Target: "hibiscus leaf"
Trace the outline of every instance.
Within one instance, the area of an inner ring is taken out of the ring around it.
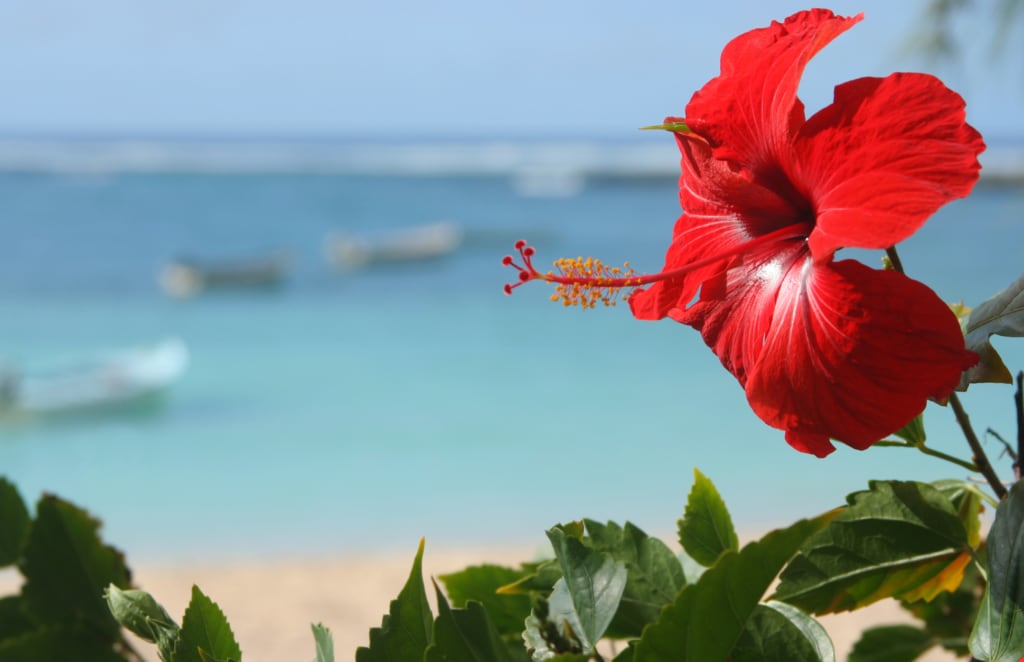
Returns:
[[[23,545],[27,539],[30,526],[30,518],[27,507],[15,486],[4,478],[0,476],[0,568],[13,564],[17,561],[20,556]]]
[[[977,484],[968,481],[955,479],[943,479],[930,484],[944,494],[950,501],[967,531],[969,547],[977,549],[981,541],[981,514],[984,509],[983,504],[986,497]]]
[[[967,316],[961,320],[967,348],[978,353],[981,359],[978,364],[964,372],[958,390],[965,390],[969,384],[986,382],[1001,383],[1012,383],[1012,376],[999,355],[990,343],[990,336],[995,335],[1010,337],[1024,337],[1024,274],[1007,288],[978,306]]]
[[[889,625],[870,628],[864,631],[847,658],[848,662],[913,662],[937,643],[928,632],[912,625]]]
[[[721,497],[712,482],[698,470],[694,469],[694,482],[688,497],[683,518],[678,521],[678,532],[680,544],[693,559],[705,566],[711,566],[721,554],[727,551],[738,551],[738,539],[731,518]]]
[[[561,568],[557,559],[549,559],[539,563],[523,564],[525,576],[510,583],[500,586],[496,590],[499,595],[529,595],[536,592],[545,593],[550,593],[555,583],[562,575]]]
[[[523,639],[527,649],[533,660],[545,660],[560,659],[562,655],[579,655],[580,660],[589,660],[589,654],[583,655],[584,651],[593,650],[593,643],[588,641],[580,621],[564,579],[559,578],[547,599],[540,599],[532,612],[526,619]]]
[[[427,599],[422,577],[422,559],[425,541],[421,539],[409,577],[396,599],[391,602],[389,614],[383,617],[381,627],[371,629],[369,633],[369,647],[361,647],[356,650],[355,662],[387,662],[391,660],[421,660],[430,640],[434,619]]]
[[[923,419],[923,414],[919,414],[905,426],[893,434],[913,445],[919,446],[925,443],[927,439]]]
[[[177,643],[172,654],[172,662],[239,662],[241,658],[241,651],[225,615],[218,605],[201,591],[197,586],[193,585],[191,598],[183,617]]]
[[[498,593],[498,589],[523,579],[528,572],[491,564],[484,564],[465,568],[458,572],[446,574],[439,577],[444,584],[452,604],[457,608],[465,607],[469,600],[481,603],[489,614],[499,632],[504,635],[513,635],[518,638],[522,631],[524,619],[528,616],[531,610],[531,599],[524,594]]]
[[[785,603],[771,602],[757,605],[729,656],[730,662],[762,662],[766,660],[786,660],[790,662],[835,662],[835,652],[831,641],[822,625],[803,612]]]
[[[944,593],[929,601],[903,602],[902,606],[922,622],[923,628],[944,648],[960,658],[966,658],[969,653],[968,642],[966,634],[970,632],[979,611],[985,584],[978,562],[970,564],[965,572],[965,578],[956,591]]]
[[[423,658],[424,662],[515,662],[484,606],[480,602],[469,601],[464,609],[452,609],[443,593],[435,581],[434,585],[439,613],[433,625],[432,643],[427,647]]]
[[[678,591],[686,582],[680,562],[664,542],[649,536],[639,528],[627,522],[623,527],[610,522],[603,524],[590,520],[584,520],[590,546],[623,563],[627,571],[626,583],[617,612],[607,634],[617,638],[626,638],[639,636],[644,626],[656,619],[662,607],[672,602]]]
[[[956,589],[962,580],[964,569],[972,557],[969,535],[949,497],[931,485],[916,482],[874,481],[869,490],[853,493],[847,497],[849,506],[827,527],[810,538],[782,574],[774,598],[795,605],[811,613],[820,614],[855,609],[886,597],[895,597],[907,600],[931,599],[943,591]]]
[[[683,587],[672,604],[663,609],[657,621],[646,628],[636,646],[635,658],[638,662],[662,660],[701,662],[726,659],[746,626],[761,597],[780,570],[807,538],[823,527],[836,516],[838,511],[831,511],[811,520],[801,520],[787,528],[771,532],[758,541],[749,543],[738,552],[728,551],[694,583]]]
[[[1024,484],[1017,482],[1011,489],[1009,495],[999,504],[987,541],[988,584],[969,642],[970,653],[976,658],[996,662],[1017,661],[1024,650]]]
[[[120,627],[111,614],[103,596],[104,590],[110,583],[125,588],[129,585],[130,575],[120,551],[103,544],[98,534],[100,523],[85,511],[55,496],[45,495],[37,503],[36,516],[22,550],[21,571],[25,578],[22,595],[26,612],[36,623],[47,625],[81,624],[108,638],[112,642],[120,637]]]
[[[609,554],[588,547],[577,537],[567,534],[562,528],[554,527],[547,532],[562,569],[563,579],[572,601],[584,638],[585,652],[590,652],[609,626],[617,611],[626,585],[627,571],[624,563],[616,560]]]

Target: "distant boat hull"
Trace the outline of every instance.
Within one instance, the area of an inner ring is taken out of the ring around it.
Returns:
[[[84,365],[49,373],[23,375],[8,383],[6,395],[0,403],[0,414],[27,417],[83,412],[124,407],[153,400],[181,376],[187,367],[189,358],[187,348],[180,340],[171,339],[150,347],[127,350],[106,354]]]
[[[231,288],[264,288],[276,286],[282,283],[290,272],[292,260],[288,254],[280,253],[269,256],[228,262],[219,262],[186,258],[174,260],[163,269],[160,275],[160,284],[167,294],[177,297],[189,297],[208,289]]]
[[[327,238],[326,250],[328,259],[334,266],[345,269],[351,269],[373,264],[418,261],[438,259],[456,251],[463,241],[463,230],[458,224],[446,221],[424,225],[387,231],[371,236],[333,235]]]

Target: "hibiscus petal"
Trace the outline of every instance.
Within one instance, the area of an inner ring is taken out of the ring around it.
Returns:
[[[726,162],[713,158],[710,146],[702,140],[691,135],[676,134],[681,153],[680,199],[685,212],[677,221],[663,271],[670,271],[718,255],[725,254],[757,237],[793,224],[800,214],[787,199],[759,182],[752,181],[748,174],[732,170]],[[630,297],[631,310],[638,319],[649,320],[663,319],[677,309],[684,309],[696,295],[699,288],[713,286],[707,281],[720,274],[726,268],[727,260],[657,283],[644,290],[639,290]]]
[[[816,9],[795,14],[781,23],[773,22],[771,26],[748,32],[732,40],[723,50],[720,76],[710,81],[693,96],[686,109],[686,122],[691,129],[708,140],[714,148],[716,157],[740,163],[757,171],[760,166],[776,164],[786,152],[793,135],[803,121],[803,108],[796,96],[801,76],[808,61],[834,38],[861,20],[863,14],[850,18],[840,17],[827,10]]]
[[[699,299],[686,309],[675,309],[670,312],[671,318],[700,330],[705,341],[727,369],[745,386],[750,371],[754,369],[764,349],[765,339],[770,331],[780,288],[795,264],[801,263],[807,259],[807,250],[803,241],[776,242],[749,252],[729,264],[730,268],[705,281],[702,286]]]
[[[783,280],[770,329],[756,366],[748,375],[745,392],[754,411],[768,424],[786,431],[786,440],[796,449],[823,457],[834,450],[830,437],[861,450],[905,425],[925,408],[928,398],[945,398],[957,384],[962,371],[977,361],[977,356],[964,348],[963,336],[953,313],[929,288],[896,272],[873,270],[853,260],[818,265],[808,258],[797,262]]]
[[[911,236],[943,203],[968,195],[978,178],[980,169],[977,157],[985,146],[980,134],[965,122],[964,99],[927,74],[894,74],[884,79],[864,78],[836,87],[834,103],[813,116],[801,129],[795,144],[797,164],[793,179],[815,201],[817,221],[809,240],[812,253],[820,262],[842,247],[885,248]]]

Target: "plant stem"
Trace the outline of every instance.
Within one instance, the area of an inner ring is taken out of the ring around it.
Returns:
[[[886,249],[886,253],[892,265],[893,270],[905,275],[905,272],[901,260],[896,250],[895,246],[891,246]]]
[[[979,472],[979,467],[975,463],[953,456],[926,446],[923,444],[918,445],[900,441],[886,440],[876,442],[875,446],[911,448],[916,449],[925,454],[934,457],[950,462],[964,468],[973,473]]]
[[[998,499],[1006,497],[1007,491],[992,467],[982,446],[970,423],[969,417],[964,409],[956,392],[952,392],[949,397],[948,401],[953,410],[957,420],[971,449],[974,462],[981,473],[992,488]],[[886,249],[886,253],[895,271],[906,274],[895,246],[891,246]]]
[[[949,403],[972,451],[974,460],[978,469],[992,488],[997,498],[1002,499],[1007,495],[1007,491],[992,467],[970,422],[969,418],[958,396],[954,391],[949,397]]]
[[[1024,462],[1024,371],[1019,371],[1016,380],[1016,390],[1014,399],[1017,417],[1017,438],[1018,446],[1017,457],[1014,465],[1015,479],[1020,480],[1021,476],[1021,463]]]

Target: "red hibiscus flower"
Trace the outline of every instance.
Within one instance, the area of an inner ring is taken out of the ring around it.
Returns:
[[[827,10],[811,10],[735,38],[723,51],[720,74],[692,97],[684,118],[667,118],[682,153],[680,193],[682,208],[662,273],[644,276],[616,273],[597,262],[559,261],[557,273],[541,274],[532,267],[533,248],[518,244],[525,266],[504,261],[520,270],[520,283],[536,279],[557,283],[564,300],[590,306],[616,288],[651,285],[628,296],[635,317],[647,320],[669,318],[694,327],[743,387],[753,411],[771,426],[784,430],[791,447],[822,457],[834,451],[830,438],[862,450],[905,425],[923,410],[929,398],[946,398],[977,357],[966,349],[955,315],[929,288],[895,271],[872,269],[856,261],[833,259],[840,248],[885,249],[912,235],[944,203],[968,195],[978,177],[982,137],[965,122],[963,100],[931,75],[907,73],[851,81],[836,87],[833,103],[807,119],[796,91],[805,65],[820,49],[863,17],[840,17]]]

